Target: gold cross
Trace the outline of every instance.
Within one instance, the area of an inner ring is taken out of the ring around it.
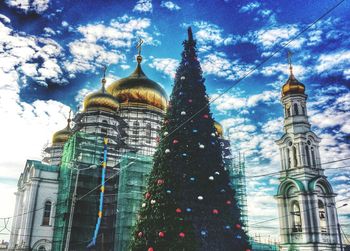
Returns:
[[[288,62],[290,71],[291,76],[293,74],[292,61],[292,55],[293,55],[291,51],[288,50],[287,53]]]
[[[141,53],[141,47],[143,43],[143,41],[140,37],[139,39],[139,43],[138,41],[136,48],[138,49],[138,54],[140,57]]]
[[[107,68],[107,66],[105,65],[103,65],[103,79],[105,79]]]
[[[291,51],[288,50],[287,53],[288,63],[290,66],[291,68],[292,62],[292,55],[293,55]]]

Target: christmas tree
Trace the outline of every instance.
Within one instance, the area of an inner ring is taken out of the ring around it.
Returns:
[[[240,221],[240,212],[234,197],[234,193],[230,187],[228,170],[224,167],[218,135],[214,127],[214,121],[210,113],[208,98],[205,87],[200,64],[197,58],[196,43],[193,38],[191,28],[188,28],[188,40],[183,41],[184,49],[181,62],[176,72],[174,86],[167,112],[161,132],[160,143],[154,157],[154,165],[149,178],[148,185],[141,207],[130,250],[137,251],[163,251],[170,250],[177,251],[184,250],[188,251],[201,250],[244,251],[249,250],[248,238]]]

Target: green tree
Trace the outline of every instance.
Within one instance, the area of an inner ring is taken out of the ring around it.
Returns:
[[[233,191],[230,187],[228,171],[224,167],[218,136],[214,127],[214,121],[210,113],[209,104],[201,68],[197,58],[196,43],[193,38],[191,28],[188,28],[188,40],[183,41],[184,49],[181,62],[176,73],[174,86],[161,134],[161,140],[154,157],[154,165],[149,178],[147,190],[140,211],[131,246],[132,251],[164,251],[168,250],[177,251],[184,250],[188,251],[201,250],[244,251],[249,249],[248,237],[242,227],[240,220],[240,211],[237,206]]]

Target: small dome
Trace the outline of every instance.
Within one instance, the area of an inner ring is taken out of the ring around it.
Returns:
[[[292,71],[292,67],[290,70],[290,75],[286,83],[283,85],[282,90],[282,97],[283,97],[289,94],[305,94],[305,88],[304,84],[300,83],[295,77]]]
[[[141,68],[140,63],[142,59],[141,56],[138,56],[138,63],[137,67],[133,73],[129,77],[123,78],[112,83],[106,90],[113,95],[120,103],[140,103],[152,106],[158,108],[162,110],[166,110],[167,104],[167,95],[163,88],[157,83],[148,78],[144,73]]]
[[[223,137],[223,133],[224,133],[223,127],[219,122],[215,121],[214,122],[214,126],[216,130],[220,137]]]
[[[60,130],[53,134],[52,140],[52,144],[63,143],[65,143],[69,138],[72,134],[72,131],[70,127],[70,118],[66,121],[68,121],[67,127],[61,130]]]
[[[111,94],[107,93],[104,87],[105,81],[103,78],[102,83],[102,88],[98,91],[90,94],[85,97],[84,102],[84,111],[88,110],[89,109],[105,109],[113,111],[117,111],[119,108],[119,104],[118,102]]]

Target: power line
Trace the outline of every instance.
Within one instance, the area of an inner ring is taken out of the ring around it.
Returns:
[[[272,221],[284,218],[289,217],[289,215],[286,215],[278,217],[265,220],[248,225],[250,226],[258,225],[260,224]],[[312,210],[317,208],[319,207],[313,207],[306,209],[299,212],[306,212],[310,210]],[[349,196],[347,197],[346,197],[340,200],[336,201],[336,203],[350,199],[350,196]]]
[[[278,49],[276,50],[268,57],[260,63],[258,64],[250,70],[228,88],[222,93],[220,94],[215,98],[209,101],[206,105],[201,108],[194,114],[178,126],[171,132],[169,133],[161,139],[161,141],[165,139],[174,133],[185,125],[202,111],[208,106],[212,103],[231,90],[231,89],[242,81],[267,62],[278,53],[284,49],[292,42],[317,23],[330,13],[346,0],[341,0],[336,4],[334,5],[318,18],[310,24],[285,43]]]

